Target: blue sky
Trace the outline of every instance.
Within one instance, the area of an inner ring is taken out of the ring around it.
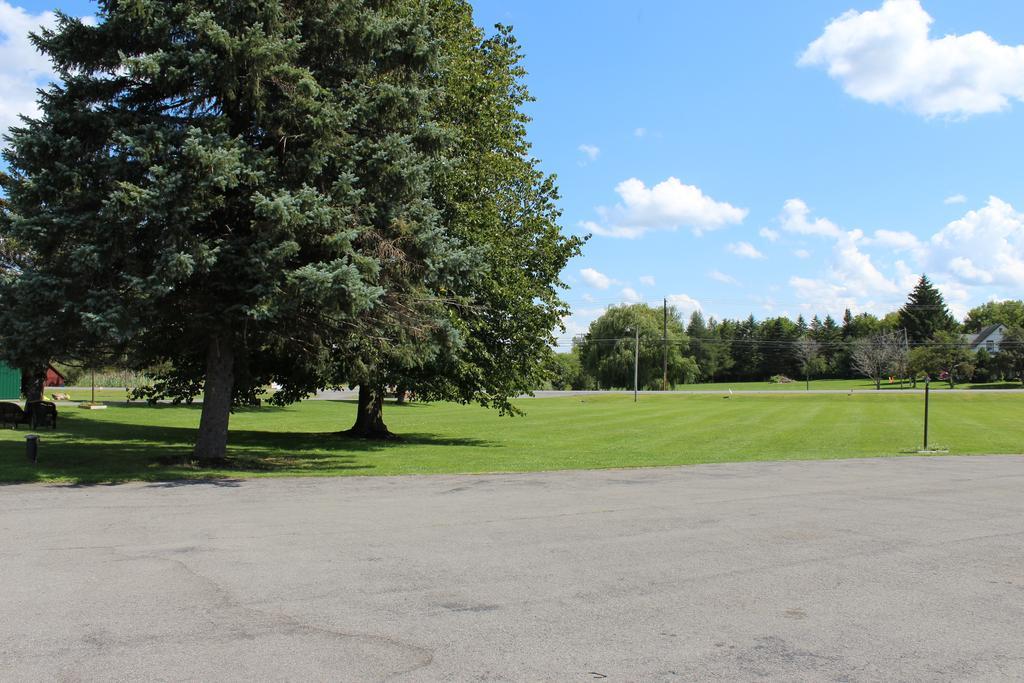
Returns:
[[[1024,4],[1018,1],[858,0],[757,3],[741,0],[613,2],[598,1],[477,0],[474,4],[478,24],[510,23],[524,47],[533,95],[531,138],[545,169],[559,176],[565,230],[594,236],[564,274],[574,312],[566,335],[578,334],[607,305],[633,300],[659,302],[666,296],[687,312],[698,306],[707,314],[732,317],[840,313],[844,307],[881,313],[899,306],[919,272],[927,272],[941,287],[956,314],[986,300],[1024,297],[1024,189],[1021,185],[1024,134]],[[45,69],[14,44],[13,33],[52,5],[44,2],[0,2],[0,52],[0,84],[45,78]],[[0,100],[0,126],[12,110],[31,106],[13,95]],[[58,6],[74,14],[90,14],[90,2],[64,2]]]

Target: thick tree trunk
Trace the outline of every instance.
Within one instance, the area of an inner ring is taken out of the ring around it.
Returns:
[[[211,341],[208,351],[205,383],[200,424],[193,455],[199,462],[213,462],[225,459],[234,379],[234,351],[229,341],[220,337],[214,337]]]
[[[45,366],[41,368],[37,368],[34,372],[25,373],[22,381],[23,389],[27,402],[39,401],[43,400],[47,368]]]
[[[383,420],[383,400],[385,392],[384,387],[359,385],[357,416],[355,423],[352,428],[344,432],[350,436],[367,439],[379,439],[384,440],[397,438],[388,429]]]

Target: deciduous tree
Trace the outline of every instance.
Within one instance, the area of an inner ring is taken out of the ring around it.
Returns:
[[[591,324],[580,345],[580,355],[584,370],[596,379],[602,388],[628,388],[633,387],[636,335],[639,329],[639,387],[655,389],[660,388],[663,374],[663,310],[642,304],[612,307]],[[668,330],[668,365],[669,383],[673,385],[695,381],[698,370],[695,361],[686,354],[688,350],[687,340],[679,314],[674,307],[669,307]]]

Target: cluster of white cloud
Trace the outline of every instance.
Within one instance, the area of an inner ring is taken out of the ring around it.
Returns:
[[[671,177],[650,187],[637,178],[630,178],[618,184],[615,189],[621,201],[613,207],[598,207],[597,212],[601,218],[601,222],[585,221],[580,224],[586,230],[602,236],[635,239],[652,230],[675,230],[681,227],[688,227],[697,235],[743,221],[748,213],[748,209],[738,208],[726,202],[719,202],[704,194],[700,188],[682,183],[678,178]]]
[[[932,39],[929,35],[932,18],[917,0],[885,0],[879,9],[861,12],[850,10],[829,23],[821,36],[812,42],[798,60],[800,66],[825,66],[831,77],[839,81],[848,95],[873,103],[901,106],[926,117],[947,116],[958,118],[1005,109],[1012,99],[1024,100],[1024,46],[1002,45],[981,31]]]
[[[810,219],[810,209],[799,198],[787,201],[779,218],[782,228],[797,235],[814,235],[833,239],[829,260],[818,278],[795,276],[788,281],[797,297],[808,303],[804,308],[835,311],[846,307],[881,312],[899,304],[922,272],[930,273],[955,314],[963,316],[973,286],[1005,287],[1010,293],[1024,287],[1024,215],[999,198],[991,197],[982,209],[969,211],[927,239],[922,239],[907,231],[876,230],[869,236],[858,230],[844,230],[825,218]],[[888,276],[869,251],[875,248],[894,258],[887,266]]]
[[[884,275],[868,254],[860,246],[875,243],[859,230],[845,231],[833,222],[823,217],[812,217],[810,209],[804,201],[796,198],[785,201],[778,220],[784,231],[798,235],[822,237],[833,240],[830,259],[819,278],[792,276],[788,282],[805,310],[826,310],[833,312],[846,308],[871,310],[901,294],[903,284]],[[799,258],[807,258],[811,254],[804,249],[798,249],[793,254]],[[883,242],[896,233],[878,231],[884,235],[880,238]]]
[[[41,26],[54,26],[56,16],[50,11],[32,15],[24,9],[0,0],[0,94],[0,133],[4,133],[12,125],[18,124],[18,115],[37,115],[36,90],[54,78],[48,59],[35,50],[28,37],[29,32],[38,32]]]
[[[1018,212],[1008,203],[996,197],[991,197],[982,209],[969,211],[962,217],[950,223],[920,248],[927,253],[930,267],[943,268],[965,284],[993,284],[1017,289],[1024,288],[1024,214]]]
[[[844,307],[881,313],[899,306],[921,272],[928,272],[945,295],[955,315],[964,315],[967,301],[980,298],[974,288],[986,286],[985,295],[992,297],[1001,286],[1008,295],[1024,287],[1024,216],[1003,200],[992,196],[984,207],[970,211],[929,237],[920,237],[908,231],[879,229],[868,234],[858,229],[845,229],[826,217],[816,216],[804,200],[795,197],[784,202],[775,227],[761,228],[757,233],[768,242],[777,243],[786,235],[792,236],[791,254],[817,269],[816,275],[793,275],[788,282],[803,310],[841,312]],[[671,204],[657,187],[649,189],[638,181],[619,190],[626,204],[619,210],[649,216]],[[579,272],[586,285],[603,291],[620,284],[620,300],[631,304],[644,300],[637,290],[590,267]],[[725,251],[744,259],[763,259],[766,255],[748,240],[725,243]],[[812,255],[806,241],[821,240],[828,245],[819,261],[808,261]],[[736,278],[716,270],[707,272],[711,281],[738,286]],[[640,283],[653,288],[655,280],[651,275],[638,278]],[[697,308],[686,298],[680,299],[691,311]]]
[[[839,227],[827,219],[823,218],[818,218],[809,221],[810,209],[800,198],[788,199],[784,204],[782,213],[779,218],[780,225],[786,231],[803,235],[814,235],[832,237],[838,237],[842,232]]]

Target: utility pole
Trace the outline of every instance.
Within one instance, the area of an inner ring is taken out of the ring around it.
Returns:
[[[668,384],[667,380],[668,376],[667,368],[668,358],[667,319],[668,318],[667,305],[667,297],[663,301],[663,391],[667,391]]]
[[[928,428],[929,406],[930,376],[926,375],[925,380],[925,398],[924,421],[924,429],[923,450],[928,451]]]
[[[637,325],[635,332],[635,351],[634,374],[634,402],[637,403],[638,389],[638,371],[639,349],[639,325]]]

